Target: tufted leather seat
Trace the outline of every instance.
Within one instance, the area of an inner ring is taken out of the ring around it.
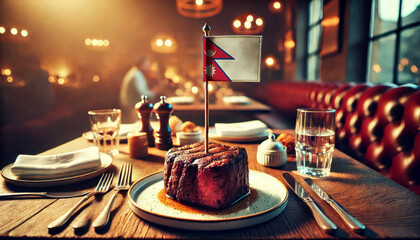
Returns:
[[[346,83],[342,84],[329,84],[313,82],[271,82],[262,85],[253,97],[272,106],[278,111],[287,114],[296,114],[296,109],[300,107],[327,108],[336,108],[336,147],[388,177],[417,193],[420,194],[420,87],[414,84],[404,86],[388,85],[381,85],[375,86],[367,84]]]

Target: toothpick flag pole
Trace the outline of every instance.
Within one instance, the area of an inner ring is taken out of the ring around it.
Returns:
[[[209,153],[209,136],[208,138],[209,130],[209,106],[208,87],[208,81],[206,80],[204,84],[205,84],[205,152],[208,153]],[[209,36],[209,33],[211,29],[209,25],[206,22],[205,25],[203,27],[204,36],[207,37]],[[204,73],[203,75],[203,81],[205,78]],[[205,67],[204,65],[203,68]]]

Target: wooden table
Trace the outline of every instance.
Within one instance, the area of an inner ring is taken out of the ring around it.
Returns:
[[[330,206],[320,200],[314,193],[310,191],[311,195],[327,216],[337,223],[339,230],[333,235],[328,235],[319,228],[305,204],[289,189],[289,196],[288,203],[283,213],[271,220],[256,226],[235,230],[207,232],[179,230],[146,222],[141,219],[130,210],[125,192],[118,195],[111,214],[111,223],[105,229],[97,231],[92,227],[83,232],[73,232],[72,223],[60,231],[49,232],[47,228],[48,223],[60,216],[77,202],[80,198],[62,199],[13,199],[0,201],[0,237],[37,237],[70,238],[74,237],[87,238],[189,238],[198,239],[241,238],[247,239],[254,238],[361,238],[394,238],[398,237],[413,238],[420,238],[420,197],[341,152],[336,150],[334,154],[331,177],[314,180],[346,210],[367,226],[366,231],[361,235],[352,232]],[[149,156],[146,160],[130,159],[127,154],[121,153],[114,158],[113,166],[109,171],[117,172],[123,162],[134,162],[133,177],[133,182],[149,174],[163,169],[163,157],[166,152],[150,147]],[[293,171],[297,169],[293,157],[288,157],[288,164],[282,168],[269,168],[259,165],[256,160],[257,143],[240,144],[247,149],[249,160],[249,168],[270,174],[284,182],[281,175],[284,171]],[[82,138],[78,138],[42,154],[51,154],[71,151],[93,145]],[[97,216],[111,195],[109,192],[104,197],[97,199],[76,215],[73,222],[87,211],[92,211],[93,217]],[[92,190],[99,179],[95,178],[85,182],[62,187],[56,187],[48,190],[64,191],[69,190]],[[0,192],[33,190],[7,184],[0,177]],[[128,147],[123,143],[120,150],[127,151]],[[231,143],[227,145],[239,145]],[[276,133],[282,132],[277,129]]]

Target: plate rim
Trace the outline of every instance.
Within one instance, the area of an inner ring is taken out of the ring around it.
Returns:
[[[100,152],[101,163],[105,162],[105,164],[105,166],[95,170],[85,173],[73,176],[59,178],[49,179],[20,179],[10,178],[5,175],[5,171],[11,168],[14,163],[9,164],[4,167],[1,171],[1,175],[5,180],[7,182],[18,186],[31,187],[50,187],[64,185],[79,182],[78,179],[83,179],[84,177],[88,177],[92,176],[93,177],[100,174],[108,169],[112,165],[113,161],[113,157],[105,153]],[[68,184],[67,181],[72,181]],[[91,178],[87,178],[86,181]],[[75,182],[71,180],[76,180]],[[108,160],[109,162],[104,161]]]
[[[251,172],[255,172],[259,174],[263,174],[267,175],[275,180],[282,185],[286,193],[284,199],[278,203],[274,206],[261,212],[255,213],[249,215],[241,216],[225,219],[210,219],[206,220],[196,219],[189,219],[177,217],[167,216],[159,214],[146,210],[142,209],[134,200],[131,195],[132,192],[135,185],[144,180],[155,175],[162,175],[163,178],[164,171],[158,171],[150,174],[140,179],[133,183],[128,191],[128,197],[131,208],[132,206],[139,210],[154,217],[158,217],[169,220],[175,221],[179,221],[191,223],[201,223],[199,224],[207,223],[212,224],[210,223],[231,222],[235,222],[246,219],[250,219],[262,216],[274,212],[279,209],[286,205],[287,205],[288,199],[289,194],[286,186],[278,179],[274,177],[269,174],[259,171],[251,169],[248,170]],[[131,209],[137,216],[137,214],[132,208]],[[183,229],[189,229],[188,227]],[[230,229],[229,227],[225,229]]]
[[[248,142],[262,140],[267,137],[269,136],[269,132],[266,130],[265,129],[264,133],[259,135],[250,137],[248,136],[219,136],[215,134],[215,129],[214,127],[209,129],[209,138],[215,139],[216,140],[232,142]]]

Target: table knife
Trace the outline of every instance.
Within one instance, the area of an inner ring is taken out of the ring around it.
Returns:
[[[307,178],[303,180],[308,184],[308,185],[318,196],[329,204],[340,216],[345,222],[354,232],[359,233],[363,232],[365,228],[365,226],[360,222],[348,213],[338,204],[331,198],[329,196],[321,187],[312,181],[312,179]]]
[[[290,187],[296,194],[299,197],[309,206],[316,221],[321,228],[328,233],[333,233],[337,228],[337,226],[320,210],[306,191],[295,179],[291,174],[287,173],[283,173],[283,177],[286,181]]]
[[[42,197],[55,198],[70,198],[83,196],[87,194],[89,192],[19,192],[17,193],[1,193],[0,195],[0,199],[7,198],[26,197],[38,196]]]

